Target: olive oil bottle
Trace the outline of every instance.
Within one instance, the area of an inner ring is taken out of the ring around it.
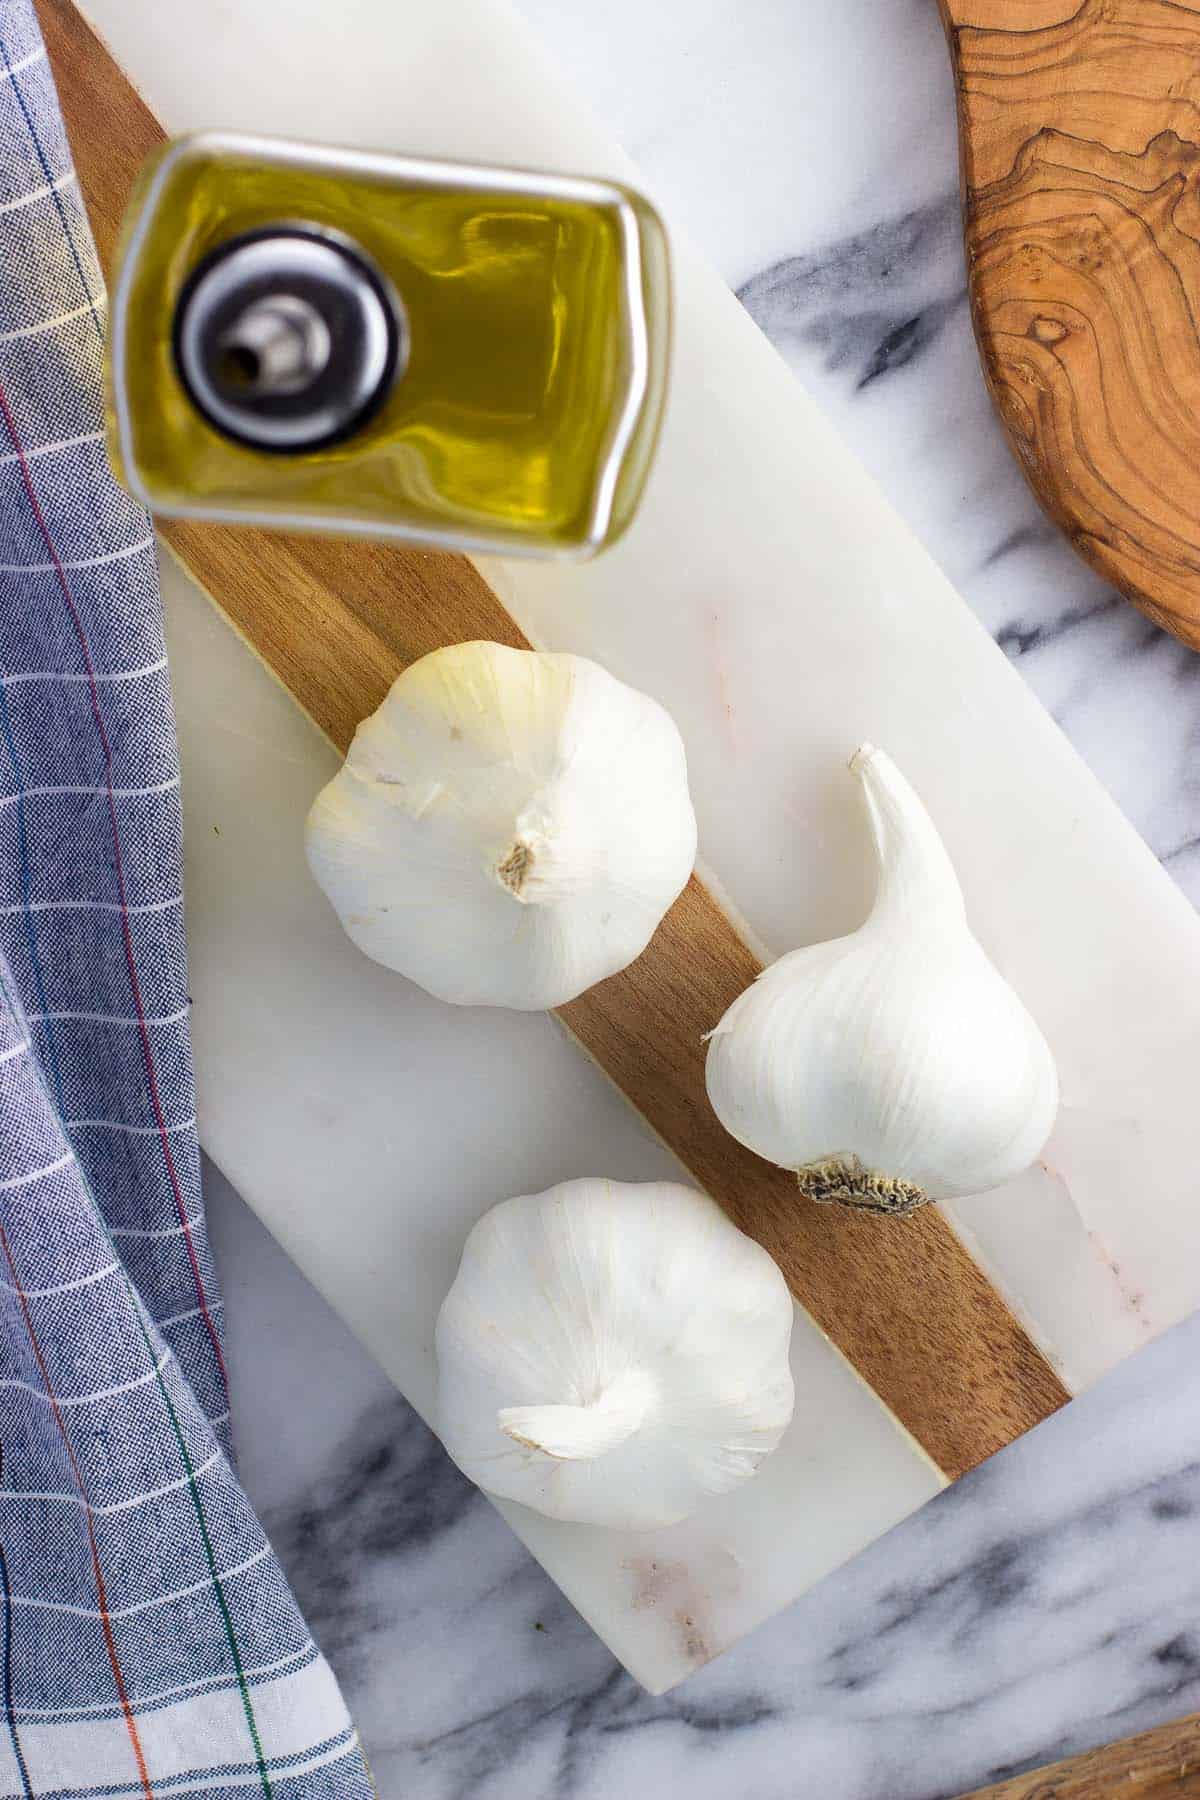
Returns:
[[[587,556],[616,539],[633,515],[652,455],[666,388],[670,315],[668,252],[661,222],[647,201],[619,184],[337,151],[230,135],[207,134],[171,142],[143,173],[126,221],[109,337],[109,441],[116,472],[133,494],[158,513],[404,539],[460,549]]]

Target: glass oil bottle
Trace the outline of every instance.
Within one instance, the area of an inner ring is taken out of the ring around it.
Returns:
[[[127,217],[113,297],[109,345],[109,438],[115,469],[133,494],[158,513],[403,539],[449,549],[586,556],[613,542],[632,519],[652,455],[667,385],[671,288],[665,235],[655,210],[635,192],[615,183],[338,151],[224,134],[205,134],[169,143],[143,174]]]

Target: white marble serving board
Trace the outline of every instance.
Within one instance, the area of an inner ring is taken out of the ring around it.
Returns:
[[[1200,927],[1190,909],[712,271],[678,243],[679,337],[674,399],[643,515],[621,548],[586,569],[488,564],[488,575],[534,640],[590,653],[668,703],[686,736],[705,855],[755,934],[774,949],[852,927],[867,902],[867,850],[843,768],[860,737],[886,744],[924,792],[956,858],[979,934],[1039,1017],[1060,1059],[1066,1101],[1048,1172],[956,1209],[960,1226],[1074,1387],[1195,1305],[1200,1276],[1188,1105],[1200,1031]],[[590,1169],[628,1178],[661,1174],[671,1161],[550,1020],[447,1010],[355,956],[304,876],[298,832],[308,798],[334,765],[330,749],[183,576],[166,575],[188,813],[189,920],[204,1142],[238,1187],[423,1412],[431,1404],[431,1324],[468,1223],[494,1199]],[[525,27],[493,0],[347,0],[334,38],[324,4],[266,0],[234,17],[216,0],[168,11],[143,0],[91,0],[90,14],[170,129],[224,125],[389,148],[617,174],[627,167],[544,65]],[[674,1531],[636,1540],[549,1524],[512,1508],[507,1515],[578,1606],[647,1687],[664,1689],[932,1494],[937,1476],[806,1319],[798,1320],[798,1421],[760,1479]]]

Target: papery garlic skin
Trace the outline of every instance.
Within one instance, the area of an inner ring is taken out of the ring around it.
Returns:
[[[706,1069],[708,1096],[727,1131],[767,1160],[797,1172],[802,1190],[812,1198],[896,1214],[907,1214],[926,1201],[956,1198],[995,1187],[1028,1168],[1044,1147],[1057,1111],[1058,1083],[1052,1054],[1035,1022],[970,933],[958,879],[931,820],[911,787],[885,753],[865,744],[850,764],[862,785],[878,860],[877,894],[868,921],[851,936],[791,952],[771,966],[729,1008],[710,1040]]]
[[[685,1519],[707,1496],[724,1493],[751,1477],[779,1441],[792,1415],[794,1395],[788,1356],[794,1309],[784,1278],[766,1250],[744,1235],[707,1196],[673,1183],[627,1184],[585,1178],[495,1205],[472,1230],[436,1325],[438,1392],[436,1427],[450,1456],[479,1486],[557,1519],[641,1531]]]
[[[446,1001],[533,1010],[562,1005],[637,958],[691,875],[697,834],[680,734],[664,708],[584,658],[474,642],[435,651],[403,671],[377,712],[359,726],[343,768],[317,798],[309,817],[305,841],[311,869],[359,949]]]

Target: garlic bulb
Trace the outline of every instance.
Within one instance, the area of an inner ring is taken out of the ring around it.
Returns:
[[[709,1097],[726,1130],[765,1159],[798,1172],[801,1190],[815,1200],[904,1215],[928,1200],[949,1199],[993,1188],[1022,1171],[1037,1157],[1051,1129],[1057,1106],[1057,1077],[1051,1053],[1036,1024],[970,933],[955,871],[931,821],[911,787],[886,755],[865,744],[849,765],[862,784],[878,861],[878,889],[868,922],[850,936],[790,953],[765,970],[728,1010],[710,1040],[706,1071]]]
[[[635,1530],[670,1524],[688,1516],[706,1496],[726,1492],[752,1476],[780,1439],[791,1417],[794,1396],[788,1354],[794,1308],[782,1275],[766,1251],[740,1232],[709,1198],[672,1182],[631,1185],[587,1178],[498,1204],[473,1228],[437,1322],[438,1430],[454,1462],[483,1487],[555,1518]]]
[[[315,800],[306,830],[309,864],[358,948],[445,1001],[533,1010],[561,1005],[635,960],[688,880],[695,858],[696,830],[680,733],[663,707],[579,656],[518,650],[474,641],[433,652],[403,671],[377,712],[359,726],[343,769]]]

